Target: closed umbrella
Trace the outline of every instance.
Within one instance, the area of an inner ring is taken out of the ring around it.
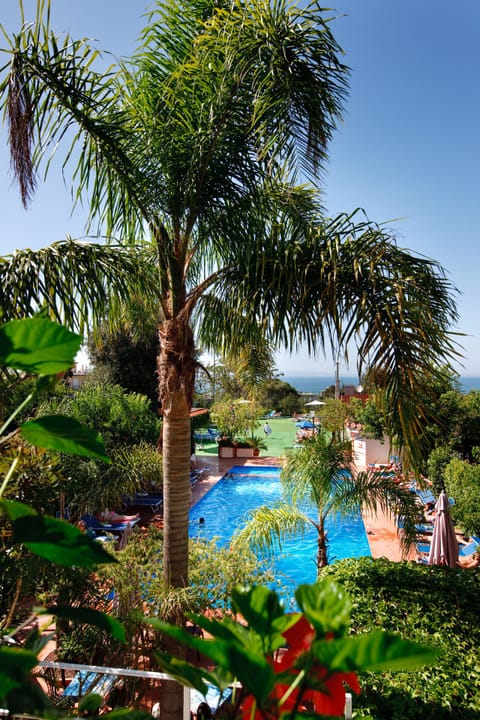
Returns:
[[[434,527],[428,561],[429,564],[443,565],[453,567],[457,565],[459,551],[455,532],[451,516],[449,510],[449,502],[446,493],[442,491],[435,505],[435,518]]]

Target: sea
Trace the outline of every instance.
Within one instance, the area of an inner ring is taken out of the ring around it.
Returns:
[[[281,380],[288,383],[294,387],[298,392],[307,394],[318,395],[327,388],[335,384],[335,376],[309,375],[302,375],[284,374],[280,376]],[[473,390],[480,390],[480,377],[474,376],[464,376],[459,378],[459,388],[461,393],[467,393]],[[340,375],[340,389],[345,385],[350,385],[359,386],[359,376],[344,376]]]

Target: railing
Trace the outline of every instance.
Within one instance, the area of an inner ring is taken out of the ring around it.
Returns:
[[[155,671],[140,670],[124,668],[119,668],[71,663],[56,661],[45,661],[39,661],[39,666],[43,668],[67,672],[84,673],[92,673],[100,675],[122,678],[136,678],[148,680],[158,681],[160,686],[161,681],[175,681],[168,674]],[[195,712],[196,708],[191,708],[190,688],[184,686],[184,720],[190,720],[191,715],[191,711]],[[351,693],[346,693],[346,699],[344,715],[345,720],[351,720],[352,716],[352,697]],[[26,720],[35,716],[22,716],[13,716],[13,720]],[[153,703],[154,695],[152,695],[152,705]],[[154,707],[150,707],[150,713]]]
[[[134,678],[140,679],[153,684],[148,687],[148,701],[144,700],[146,685],[142,694],[142,706],[151,711],[154,703],[158,702],[160,683],[167,681],[174,682],[174,679],[165,673],[153,671],[82,664],[43,660],[38,663],[39,667],[45,670],[49,670],[59,675],[67,673],[73,674],[78,680],[77,691],[74,695],[68,692],[68,684],[62,692],[58,693],[56,699],[60,701],[63,697],[66,701],[76,702],[84,693],[95,692],[95,687],[89,675],[93,675],[117,679]],[[184,720],[190,720],[190,688],[184,688]],[[111,690],[115,683],[109,684],[102,681],[98,684]],[[41,677],[49,684],[45,675]],[[74,680],[72,676],[70,683]],[[81,692],[84,687],[85,692]]]

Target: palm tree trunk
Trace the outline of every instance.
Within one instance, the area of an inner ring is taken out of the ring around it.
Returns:
[[[190,410],[193,394],[194,370],[193,336],[189,325],[179,317],[162,323],[159,329],[160,337],[160,352],[158,360],[159,392],[163,417],[163,445],[164,543],[164,582],[167,587],[181,588],[188,584],[188,517],[191,499],[190,466],[191,443]],[[162,719],[167,720],[181,720],[183,713],[183,689],[181,685],[169,682],[162,685],[161,697]],[[163,640],[165,649],[178,657],[182,657],[182,647],[166,636]],[[173,608],[167,621],[174,624],[184,624],[182,608]]]
[[[322,519],[317,526],[318,539],[317,542],[317,569],[318,573],[324,567],[328,566],[327,545],[327,534],[325,530],[324,520]]]

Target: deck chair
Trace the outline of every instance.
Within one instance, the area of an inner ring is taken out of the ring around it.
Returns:
[[[84,521],[88,529],[92,530],[96,533],[116,533],[121,534],[129,526],[135,525],[138,521],[137,519],[127,522],[110,523],[99,520],[95,517],[87,514],[80,517]]]
[[[124,498],[124,503],[126,506],[137,507],[149,507],[153,513],[158,512],[163,504],[163,493],[135,493],[133,496]]]
[[[465,545],[459,547],[459,557],[469,557],[473,555],[477,549],[480,549],[480,543],[476,542],[474,538],[470,542]]]
[[[430,551],[431,546],[430,543],[416,543],[415,545],[418,553],[421,554],[428,554]]]

